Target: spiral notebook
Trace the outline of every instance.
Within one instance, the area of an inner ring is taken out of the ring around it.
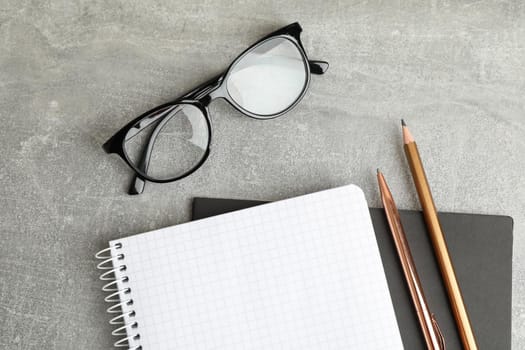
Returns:
[[[115,326],[114,335],[122,337],[114,345],[146,350],[157,349],[403,349],[402,342],[365,197],[357,186],[350,185],[208,218],[112,241],[96,257],[103,260],[98,267],[106,271],[100,277],[108,282],[103,288],[108,294],[105,300],[113,304],[107,311],[115,315],[109,322]]]

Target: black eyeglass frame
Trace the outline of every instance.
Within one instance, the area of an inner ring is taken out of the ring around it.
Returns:
[[[233,107],[243,114],[256,119],[271,119],[281,116],[295,107],[305,95],[310,83],[311,74],[324,74],[329,66],[327,62],[309,60],[300,39],[301,27],[299,23],[295,22],[267,35],[246,49],[231,63],[225,71],[174,100],[165,104],[156,107],[139,116],[131,121],[104,143],[103,148],[108,154],[117,153],[133,170],[136,174],[128,194],[138,194],[143,192],[146,180],[157,183],[167,183],[182,179],[194,173],[208,158],[211,148],[212,129],[208,106],[213,99],[224,98]],[[233,66],[253,49],[267,41],[279,37],[290,40],[298,49],[305,64],[306,81],[301,92],[294,102],[282,111],[269,115],[261,115],[253,113],[241,107],[230,95],[225,84]],[[164,125],[170,118],[165,117],[179,105],[191,105],[198,108],[205,118],[208,129],[208,142],[206,150],[199,161],[190,169],[176,177],[164,179],[158,179],[147,175],[147,171],[156,136],[161,130]],[[132,128],[140,130],[145,127],[140,124],[148,118],[156,120],[149,121],[148,125],[160,118],[164,118],[155,127],[137,166],[130,160],[124,148],[126,137]]]

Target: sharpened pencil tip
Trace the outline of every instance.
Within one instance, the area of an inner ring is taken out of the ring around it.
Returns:
[[[378,167],[377,169],[377,174],[381,173],[380,172],[380,169]]]
[[[415,142],[413,137],[409,129],[403,119],[402,120],[402,128],[403,140],[404,144],[408,144],[414,142]]]

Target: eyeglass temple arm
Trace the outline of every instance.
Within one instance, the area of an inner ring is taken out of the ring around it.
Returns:
[[[147,144],[144,146],[138,166],[145,174],[147,173],[154,144],[157,137],[160,132],[166,123],[169,122],[174,114],[172,110],[169,115],[163,118],[154,128]],[[141,194],[144,190],[145,184],[145,180],[141,179],[135,174],[129,189],[128,192],[131,195]]]
[[[328,62],[319,60],[309,60],[308,63],[309,63],[310,71],[313,74],[321,75],[325,73],[328,70],[329,66]]]

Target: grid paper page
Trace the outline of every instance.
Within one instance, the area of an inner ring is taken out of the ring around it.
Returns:
[[[394,350],[403,348],[367,205],[362,191],[354,185],[349,185],[150,232],[110,242],[110,247],[121,242],[126,270],[118,273],[129,277],[128,285],[136,314],[140,339],[133,343],[145,349],[266,349],[371,349]]]

